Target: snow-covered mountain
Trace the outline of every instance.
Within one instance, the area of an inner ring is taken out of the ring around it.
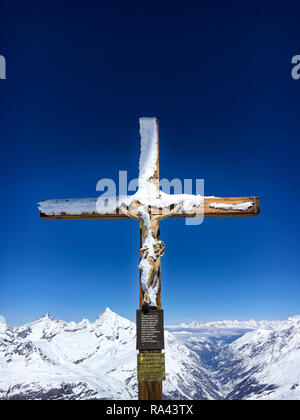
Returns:
[[[296,316],[280,323],[277,328],[267,329],[260,328],[246,334],[239,338],[221,351],[216,358],[216,369],[220,383],[227,389],[227,399],[265,399],[300,400],[300,316]]]
[[[62,320],[53,320],[48,313],[36,321],[19,328],[9,328],[3,323],[0,327],[0,399],[31,399],[35,398],[50,399],[137,399],[136,360],[135,340],[136,335],[135,324],[107,309],[92,323],[85,319],[77,324],[73,322],[67,323]],[[218,391],[209,374],[202,365],[198,354],[183,344],[171,334],[166,331],[166,361],[167,379],[164,383],[164,394],[166,398],[179,399],[218,399]]]
[[[0,399],[137,399],[135,334],[135,324],[111,311],[107,308],[93,323],[85,319],[79,323],[53,320],[48,313],[36,321],[17,328],[11,328],[0,322]],[[225,321],[201,324],[201,327],[177,327],[165,332],[166,350],[166,364],[167,380],[163,383],[164,397],[171,399],[300,399],[300,316],[283,321],[242,322],[237,326],[235,321]]]
[[[260,328],[267,329],[279,327],[283,323],[292,323],[292,317],[286,321],[269,321],[261,320],[263,321],[248,320],[244,321],[232,320],[214,321],[210,322],[202,323],[198,321],[194,321],[189,324],[183,323],[176,325],[168,325],[167,328],[171,330],[173,329],[190,328],[196,329],[203,328],[216,328],[225,329],[230,328],[230,329],[234,328],[239,329],[255,329]]]

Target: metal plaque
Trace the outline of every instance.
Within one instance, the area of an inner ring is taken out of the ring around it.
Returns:
[[[141,310],[137,310],[137,350],[149,350],[164,349],[164,341],[163,314],[163,310],[158,310],[149,310],[147,313]]]
[[[136,356],[138,357],[137,366],[137,371],[138,381],[141,382],[148,381],[146,382],[157,381],[161,381],[165,380],[165,353],[140,353]]]

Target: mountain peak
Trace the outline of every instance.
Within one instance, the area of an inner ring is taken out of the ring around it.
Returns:
[[[52,320],[51,316],[50,316],[49,312],[44,313],[39,319],[38,317],[38,321],[45,320]]]
[[[97,318],[95,323],[98,325],[106,325],[107,327],[115,329],[116,328],[124,328],[129,326],[132,327],[134,326],[134,323],[123,317],[114,312],[109,308],[107,307]]]
[[[108,307],[106,307],[106,309],[98,315],[97,320],[100,319],[101,319],[115,315],[118,315],[115,312],[111,311],[112,310]]]
[[[105,313],[113,313],[115,312],[111,311],[112,310],[108,307],[106,307],[106,309],[102,312]]]

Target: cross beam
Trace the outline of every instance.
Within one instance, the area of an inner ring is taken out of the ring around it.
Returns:
[[[96,210],[96,206],[97,198],[80,199],[80,201],[82,206],[79,214],[72,212],[72,204],[75,208],[77,200],[71,199],[49,200],[40,203],[41,206],[40,217],[46,220],[70,220],[93,219],[128,219],[129,217],[117,209],[113,213],[99,214]],[[259,198],[255,196],[251,196],[247,197],[204,197],[204,213],[204,217],[238,217],[257,216],[260,212],[260,207]],[[171,218],[178,218],[197,217],[201,209],[195,206],[192,210],[174,214],[168,217]],[[153,214],[159,214],[163,215],[165,210],[161,208],[152,208],[149,205],[149,211]],[[238,206],[246,203],[251,203],[248,208],[244,209],[238,207]],[[48,208],[49,206],[48,215],[43,208],[43,203],[47,203]],[[55,213],[51,209],[51,204],[56,208]],[[94,211],[90,209],[93,202]]]
[[[97,203],[97,198],[49,200],[39,203],[40,216],[45,220],[120,219],[126,219],[130,218],[140,222],[140,309],[149,310],[154,308],[161,309],[161,269],[160,260],[164,252],[165,245],[160,239],[160,221],[166,218],[225,217],[242,217],[257,216],[260,211],[259,197],[209,197],[191,196],[187,198],[186,195],[171,196],[159,191],[159,153],[158,122],[157,118],[140,118],[141,148],[139,181],[137,192],[131,197],[131,201],[119,203],[115,208],[109,210],[98,208]],[[139,382],[139,400],[162,400],[162,381],[150,381],[148,382]],[[162,350],[140,350],[140,353],[147,352],[154,353]]]

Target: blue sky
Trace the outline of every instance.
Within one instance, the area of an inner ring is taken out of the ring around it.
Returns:
[[[46,222],[40,219],[36,203],[42,199],[96,196],[96,183],[102,177],[118,179],[118,170],[128,170],[129,179],[138,176],[139,143],[138,120],[140,116],[158,116],[160,124],[160,178],[205,178],[205,195],[228,196],[259,195],[261,202],[261,214],[256,218],[228,218],[206,219],[201,226],[186,226],[182,219],[162,221],[161,237],[167,245],[162,264],[162,299],[166,322],[227,319],[284,319],[300,312],[299,217],[299,118],[300,80],[292,80],[292,56],[300,54],[299,3],[286,1],[252,2],[161,2],[80,1],[52,3],[3,1],[1,5],[0,52],[7,60],[7,80],[0,80],[0,112],[1,132],[0,177],[1,181],[0,312],[11,326],[31,321],[48,310],[53,317],[79,321],[84,317],[93,320],[106,306],[133,321],[138,303],[138,260],[139,230],[135,221],[68,221]]]

